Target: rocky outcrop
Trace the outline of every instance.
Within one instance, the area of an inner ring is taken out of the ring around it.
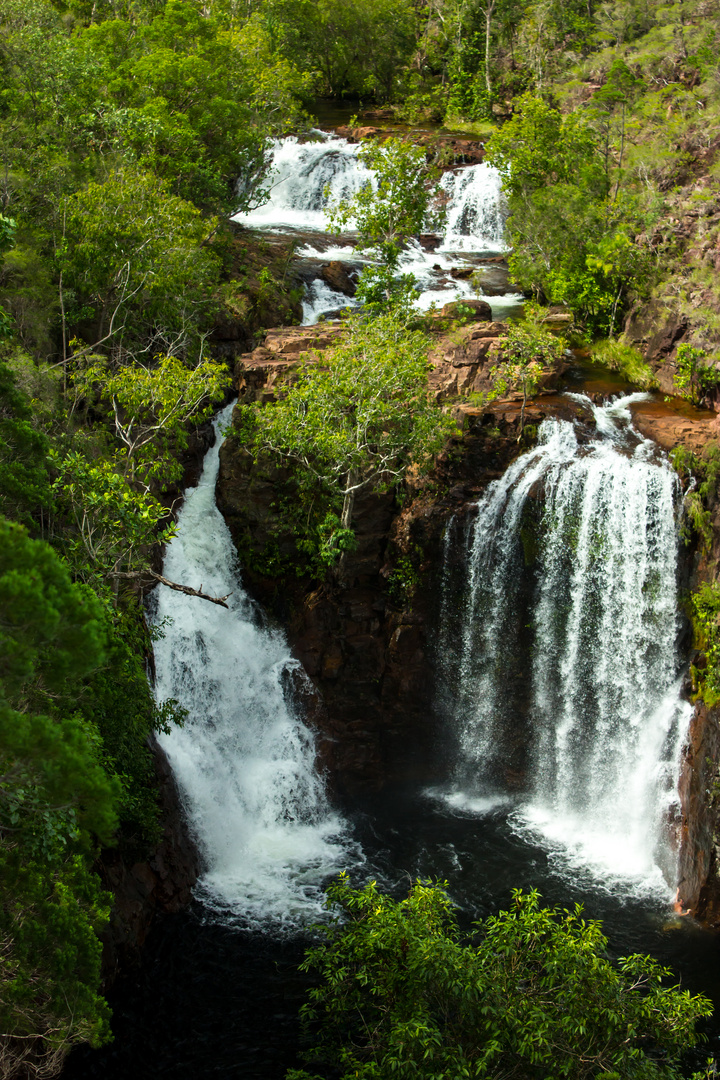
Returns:
[[[720,832],[717,827],[720,810],[720,778],[717,765],[720,760],[720,716],[717,708],[708,708],[702,701],[696,705],[690,725],[687,744],[684,750],[679,787],[681,810],[679,845],[677,906],[679,910],[689,911],[704,924],[720,928]]]
[[[436,158],[440,169],[448,170],[463,165],[480,164],[484,160],[485,152],[484,145],[481,141],[450,134],[440,135],[415,129],[410,135],[396,129],[379,126],[365,125],[343,126],[333,129],[337,135],[353,143],[369,139],[406,138],[416,145],[425,146]]]
[[[318,734],[318,756],[332,786],[340,799],[379,790],[391,783],[438,779],[444,766],[433,705],[433,628],[442,539],[450,515],[463,512],[490,481],[501,475],[519,451],[520,401],[506,400],[483,410],[466,403],[455,411],[462,428],[441,457],[431,478],[409,482],[402,507],[392,493],[360,495],[353,514],[358,547],[345,558],[341,579],[329,577],[322,585],[308,579],[279,582],[245,565],[245,584],[259,600],[282,616],[294,652],[310,678],[318,696],[310,698],[309,717]],[[280,557],[293,561],[293,535],[273,534],[274,504],[283,476],[259,467],[230,439],[222,447],[217,503],[241,552],[250,536],[256,545],[272,534]],[[569,400],[549,395],[529,404],[525,422],[532,427],[550,415],[572,416],[577,410]],[[283,331],[272,339],[276,347],[298,346],[300,332]],[[451,347],[476,349],[468,327],[458,327],[459,340]],[[305,328],[305,335],[323,334],[319,328]],[[453,362],[438,357],[436,370]],[[495,329],[479,342],[497,340]],[[255,388],[255,400],[262,400],[263,389]],[[269,361],[268,378],[276,373]]]
[[[428,357],[432,367],[429,384],[438,402],[452,401],[462,395],[486,392],[491,389],[493,368],[502,361],[507,324],[493,321],[491,308],[484,300],[468,299],[447,304],[439,313],[429,320],[427,327],[433,343]],[[282,328],[269,331],[260,347],[238,357],[235,367],[236,388],[243,403],[271,401],[289,380],[301,359],[311,361],[338,340],[345,330],[341,322],[331,322],[309,327]],[[566,365],[562,362],[542,377],[540,389],[546,392],[554,389]]]
[[[334,290],[350,297],[354,297],[357,286],[357,271],[349,270],[344,263],[338,260],[334,260],[320,267],[320,275],[327,285]]]

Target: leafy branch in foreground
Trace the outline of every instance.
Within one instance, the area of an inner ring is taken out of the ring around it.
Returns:
[[[542,908],[537,892],[514,891],[512,909],[479,923],[471,940],[463,940],[445,886],[415,883],[406,899],[398,902],[380,892],[374,882],[354,890],[344,874],[327,891],[327,906],[335,914],[329,926],[320,927],[326,941],[309,949],[300,970],[316,972],[319,981],[302,1010],[305,1028],[315,1045],[302,1056],[326,1076],[367,1080],[470,1077],[509,1080],[582,1080],[595,1077],[605,1080],[672,1080],[681,1076],[680,1057],[697,1042],[695,1021],[712,1013],[710,1001],[664,983],[670,973],[648,956],[632,955],[611,963],[607,958],[607,942],[597,921],[584,921],[579,904],[573,911]],[[319,1080],[318,1074],[292,1069],[286,1080]]]
[[[120,448],[115,454],[94,455],[91,440],[75,440],[81,447],[53,454],[56,477],[53,487],[58,506],[72,526],[64,540],[65,552],[77,576],[86,581],[110,582],[116,588],[121,579],[148,577],[161,580],[148,566],[151,546],[168,542],[174,534],[174,523],[167,523],[168,511],[152,492],[180,479],[183,469],[177,453],[187,447],[189,425],[203,423],[223,396],[230,379],[224,364],[207,358],[192,368],[174,356],[161,356],[153,366],[127,365],[108,371],[101,359],[78,371],[74,378],[77,394],[90,400],[99,399],[114,427]],[[224,603],[197,590],[178,585],[181,591]]]
[[[446,213],[440,202],[439,170],[428,161],[425,149],[401,139],[389,138],[381,142],[370,141],[363,144],[358,155],[360,160],[374,175],[374,184],[368,179],[354,196],[343,198],[328,208],[332,231],[339,233],[348,227],[356,230],[358,235],[357,248],[368,251],[378,259],[379,265],[363,268],[358,285],[358,295],[369,311],[382,311],[394,303],[406,306],[415,298],[415,278],[411,275],[397,275],[402,248],[411,239],[432,228],[439,229]]]

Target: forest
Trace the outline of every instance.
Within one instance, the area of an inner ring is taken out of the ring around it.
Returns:
[[[540,323],[547,306],[573,313],[573,343],[643,386],[653,379],[639,351],[621,337],[629,317],[643,306],[681,318],[688,332],[678,362],[677,393],[696,402],[713,400],[719,381],[720,6],[716,0],[228,0],[1,0],[0,51],[0,705],[0,1075],[7,1077],[55,1076],[74,1044],[100,1045],[111,1037],[111,1020],[101,987],[101,932],[114,899],[98,877],[98,853],[112,846],[131,862],[154,848],[162,829],[150,745],[155,733],[184,723],[184,707],[173,699],[156,701],[148,679],[154,636],[144,619],[143,596],[159,582],[159,551],[174,535],[176,509],[198,428],[231,397],[232,367],[214,348],[214,328],[232,320],[251,349],[270,326],[292,322],[300,293],[283,260],[231,221],[229,215],[262,205],[273,182],[267,163],[271,138],[312,131],[318,100],[339,99],[405,130],[423,124],[477,136],[504,180],[510,275],[532,303],[498,379],[498,394],[512,387],[530,396],[558,349]],[[360,281],[365,305],[321,378],[305,375],[272,413],[248,408],[233,437],[300,470],[300,545],[303,575],[342,574],[342,553],[353,546],[352,509],[356,492],[402,485],[408,468],[429,469],[452,428],[447,413],[427,401],[425,324],[412,308],[413,282],[399,274],[398,257],[407,239],[429,229],[441,155],[397,139],[364,151],[388,184],[383,219],[377,201],[336,207],[339,223],[355,214],[361,241],[378,259]],[[720,687],[718,591],[708,584],[693,601],[709,660],[701,683],[712,705]],[[368,395],[362,422],[366,443],[338,423],[355,386],[358,356],[383,403]],[[693,499],[694,528],[707,531],[717,463],[682,460],[705,480]],[[668,1071],[601,1072],[605,1075],[677,1075]],[[562,1076],[602,1075],[568,1064]],[[703,1010],[685,1003],[678,1024]]]

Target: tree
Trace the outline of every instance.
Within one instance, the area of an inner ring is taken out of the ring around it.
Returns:
[[[335,97],[350,93],[366,97],[371,94],[379,101],[391,101],[396,95],[403,66],[410,60],[415,43],[415,11],[407,0],[278,0],[269,0],[262,8],[280,48],[296,67],[313,75],[316,92]]]
[[[358,248],[370,251],[380,261],[380,266],[367,268],[361,274],[357,293],[372,310],[380,310],[395,300],[401,304],[413,297],[414,281],[412,275],[395,276],[402,248],[407,241],[432,227],[439,228],[445,214],[439,203],[439,170],[427,161],[426,150],[402,139],[390,138],[380,142],[371,141],[364,143],[359,153],[360,160],[374,173],[375,183],[368,182],[352,197],[340,200],[328,208],[332,231],[339,232],[349,226],[358,232]]]
[[[167,184],[155,176],[128,168],[103,182],[92,182],[66,200],[64,242],[59,256],[63,326],[82,328],[92,345],[74,344],[76,360],[101,347],[137,357],[162,352],[180,354],[197,352],[199,331],[203,328],[214,305],[213,290],[218,281],[219,263],[207,243],[217,223],[203,219],[197,208],[170,193]]]
[[[401,482],[411,464],[419,470],[429,467],[453,424],[430,399],[427,385],[428,343],[423,333],[408,331],[400,318],[391,313],[368,321],[357,318],[349,322],[346,337],[314,362],[305,362],[285,395],[274,403],[260,407],[246,406],[241,410],[240,429],[253,455],[291,463],[317,487],[329,509],[340,509],[340,530],[351,530],[356,495],[366,489],[385,490]]]
[[[150,367],[142,364],[119,365],[109,370],[105,362],[96,360],[75,372],[74,383],[79,393],[92,399],[98,395],[109,410],[116,436],[123,449],[123,477],[149,491],[152,481],[163,487],[181,478],[182,467],[176,455],[188,446],[188,426],[202,424],[211,414],[229,388],[231,379],[226,363],[205,358],[192,367],[173,355],[160,355]]]
[[[513,248],[508,264],[515,280],[549,302],[570,305],[590,330],[612,335],[632,289],[639,292],[648,280],[648,254],[632,239],[636,213],[633,202],[610,196],[611,180],[595,129],[578,113],[563,118],[559,111],[540,99],[527,95],[521,98],[519,112],[492,137],[488,145],[487,160],[501,171],[509,205],[508,236]]]
[[[477,924],[475,933],[466,939],[460,934],[446,886],[415,883],[405,900],[395,901],[379,891],[375,882],[354,890],[344,874],[327,890],[327,907],[334,913],[330,925],[320,928],[326,940],[308,950],[300,970],[315,972],[319,981],[300,1012],[314,1045],[302,1055],[309,1063],[343,1079],[471,1077],[554,1080],[678,1078],[682,1053],[696,1044],[695,1022],[713,1011],[709,1000],[663,984],[669,972],[647,956],[632,955],[612,963],[606,958],[607,942],[597,921],[584,921],[579,904],[572,911],[542,908],[537,893],[515,890],[511,909]],[[286,1080],[318,1080],[317,1074],[291,1069]]]
[[[510,325],[503,347],[502,363],[495,368],[492,376],[494,392],[503,394],[512,389],[521,389],[523,396],[518,441],[522,438],[527,399],[536,393],[543,375],[552,370],[563,354],[565,344],[563,339],[556,336],[537,322],[524,321]]]
[[[93,441],[76,437],[77,446],[51,456],[57,474],[53,486],[58,506],[71,524],[64,540],[64,549],[77,577],[101,587],[109,581],[116,594],[120,580],[150,578],[193,595],[223,603],[227,597],[213,598],[197,590],[169,581],[150,568],[150,556],[155,545],[168,542],[174,534],[174,523],[166,523],[170,513],[154,495],[182,477],[182,466],[177,454],[188,446],[188,427],[205,421],[226,392],[230,378],[224,363],[207,359],[190,368],[175,356],[160,356],[152,367],[140,365],[120,365],[108,371],[108,363],[98,359],[77,371],[74,380],[78,394],[107,408],[121,450],[98,455]]]
[[[73,1043],[88,1041],[96,1045],[108,1038],[108,1008],[98,994],[101,946],[95,932],[108,917],[108,899],[89,867],[98,841],[110,842],[115,828],[120,784],[103,770],[98,760],[98,733],[73,711],[58,711],[57,703],[68,688],[103,662],[105,643],[101,607],[90,592],[72,583],[67,569],[46,542],[31,540],[21,527],[0,519],[0,956],[0,1067],[3,1076],[32,1075],[36,1067],[52,1071]]]

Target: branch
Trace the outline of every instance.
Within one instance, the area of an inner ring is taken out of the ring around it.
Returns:
[[[174,590],[190,596],[194,596],[224,607],[228,609],[227,599],[233,594],[232,592],[221,597],[215,597],[203,592],[201,587],[197,590],[170,580],[150,569],[141,571],[121,572],[113,572],[112,577],[127,579],[136,579],[145,576],[150,576],[158,582]]]

